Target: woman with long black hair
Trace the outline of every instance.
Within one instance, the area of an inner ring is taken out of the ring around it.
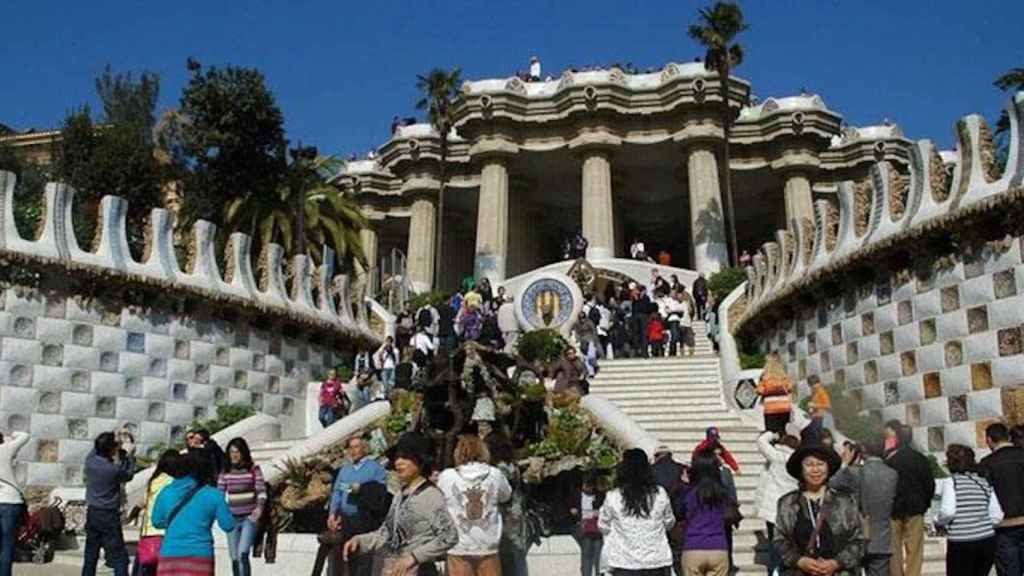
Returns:
[[[647,455],[642,449],[631,449],[624,452],[617,474],[617,487],[608,494],[599,514],[598,526],[604,537],[603,556],[615,576],[666,576],[671,572],[672,556],[666,533],[676,523],[668,495],[655,481]]]
[[[723,484],[719,462],[713,452],[706,450],[696,453],[691,462],[690,475],[690,487],[680,501],[680,515],[686,518],[686,534],[682,559],[683,571],[686,576],[725,576],[729,569],[728,543],[726,529],[726,513],[730,506],[736,506],[730,494]]]
[[[235,528],[228,535],[229,552],[232,562],[232,571],[234,576],[249,576],[251,572],[249,557],[255,540],[258,526],[267,498],[266,484],[260,467],[254,464],[249,446],[243,438],[237,437],[229,442],[226,449],[227,463],[225,470],[218,476],[218,487],[224,494],[235,521]]]

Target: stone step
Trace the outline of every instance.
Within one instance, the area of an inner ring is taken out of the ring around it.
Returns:
[[[723,442],[731,449],[735,446],[748,444],[752,447],[756,448],[756,440],[761,432],[746,428],[727,430],[723,428],[719,430]],[[656,436],[663,442],[670,443],[684,443],[691,442],[695,444],[705,439],[706,435],[704,430],[696,431],[696,430],[691,431],[667,432],[660,433]]]
[[[648,386],[668,385],[678,388],[683,388],[702,385],[709,386],[713,385],[716,390],[720,390],[720,376],[716,373],[655,374],[643,375],[624,374],[606,375],[600,373],[589,381],[593,384],[600,386],[629,386],[635,388],[641,385]]]
[[[709,396],[697,397],[679,397],[672,395],[664,395],[660,397],[619,397],[615,398],[607,397],[611,400],[625,412],[630,412],[637,409],[652,407],[663,407],[667,408],[684,407],[703,407],[709,409],[727,410],[721,399]]]
[[[697,416],[689,419],[682,419],[679,413],[672,411],[661,413],[631,415],[632,419],[639,423],[649,424],[654,423],[675,423],[683,426],[698,427],[705,429],[710,426],[718,426],[727,423],[739,424],[741,421],[739,417],[730,413],[718,411],[714,412],[704,411],[688,412],[692,416]]]
[[[693,355],[695,356],[687,356],[648,358],[625,358],[599,361],[599,365],[610,368],[620,368],[627,369],[631,367],[647,365],[653,363],[666,368],[674,366],[684,366],[692,362],[698,362],[702,361],[709,362],[713,361],[718,363],[718,356],[711,354]]]
[[[719,383],[709,381],[697,383],[682,383],[678,381],[662,381],[653,383],[635,382],[623,383],[625,382],[590,381],[591,393],[625,393],[648,394],[654,393],[688,395],[710,395],[721,398],[721,387]]]

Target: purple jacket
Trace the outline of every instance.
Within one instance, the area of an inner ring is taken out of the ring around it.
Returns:
[[[689,489],[681,500],[687,523],[684,550],[728,550],[723,516],[724,507],[708,508],[698,503],[696,489]]]

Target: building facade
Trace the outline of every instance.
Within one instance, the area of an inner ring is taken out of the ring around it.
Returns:
[[[561,242],[579,230],[589,242],[588,258],[627,257],[633,239],[644,241],[649,254],[668,251],[674,266],[712,273],[727,264],[727,228],[722,190],[723,160],[722,92],[718,76],[699,63],[669,64],[656,73],[628,74],[617,68],[583,72],[566,71],[560,78],[529,82],[517,77],[464,82],[457,101],[444,172],[449,178],[441,199],[441,161],[439,136],[429,124],[400,125],[371,158],[350,161],[334,180],[357,198],[372,226],[363,233],[367,256],[372,263],[396,249],[407,257],[406,273],[416,290],[454,288],[465,275],[486,276],[496,283],[562,259]],[[866,179],[872,164],[886,159],[899,171],[907,171],[909,143],[895,125],[851,128],[815,94],[753,101],[749,82],[732,76],[727,89],[729,109],[736,119],[729,132],[731,178],[739,249],[754,250],[781,229],[812,218],[815,199],[834,199],[838,181]]]

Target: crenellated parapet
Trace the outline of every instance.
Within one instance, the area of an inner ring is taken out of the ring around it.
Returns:
[[[1008,159],[1004,170],[999,168],[991,132],[982,116],[970,115],[957,122],[958,160],[952,174],[948,174],[940,156],[931,141],[921,140],[909,147],[909,175],[904,176],[887,160],[881,160],[872,167],[869,178],[860,182],[843,181],[838,186],[838,207],[824,200],[815,204],[814,221],[790,222],[788,237],[780,231],[775,241],[766,243],[759,258],[748,272],[748,306],[735,329],[741,332],[758,320],[772,315],[780,305],[801,294],[812,294],[825,283],[845,282],[844,274],[856,268],[871,267],[873,262],[895,256],[896,261],[904,261],[906,253],[916,251],[912,244],[924,237],[933,238],[953,235],[965,221],[990,215],[995,217],[1009,206],[1019,207],[1024,200],[1024,162],[1022,124],[1024,113],[1024,93],[1018,93],[1009,102],[1008,109],[1011,122]],[[790,237],[795,249],[795,263],[780,266],[781,255],[790,253]],[[892,262],[886,262],[884,268],[892,270]]]
[[[264,245],[258,259],[259,281],[252,267],[254,249],[252,239],[244,233],[233,233],[226,244],[222,270],[216,243],[217,229],[215,223],[199,220],[186,237],[185,261],[180,263],[175,248],[174,215],[163,209],[153,209],[147,223],[145,248],[140,259],[134,257],[128,244],[126,223],[127,201],[114,195],[101,199],[95,239],[88,249],[80,247],[74,232],[73,189],[63,184],[51,183],[45,187],[44,211],[36,238],[23,238],[18,232],[14,218],[15,175],[0,171],[0,252],[7,260],[30,268],[51,269],[54,265],[66,267],[69,275],[91,275],[109,282],[112,275],[129,285],[135,284],[216,301],[220,305],[287,322],[311,330],[358,340],[374,341],[379,338],[369,330],[360,294],[354,295],[360,300],[350,301],[348,276],[333,274],[333,252],[324,246],[323,265],[318,269],[307,255],[298,255],[286,264],[284,249],[276,244]],[[354,318],[348,309],[354,302],[360,311]],[[346,306],[339,306],[336,300],[339,295]]]

